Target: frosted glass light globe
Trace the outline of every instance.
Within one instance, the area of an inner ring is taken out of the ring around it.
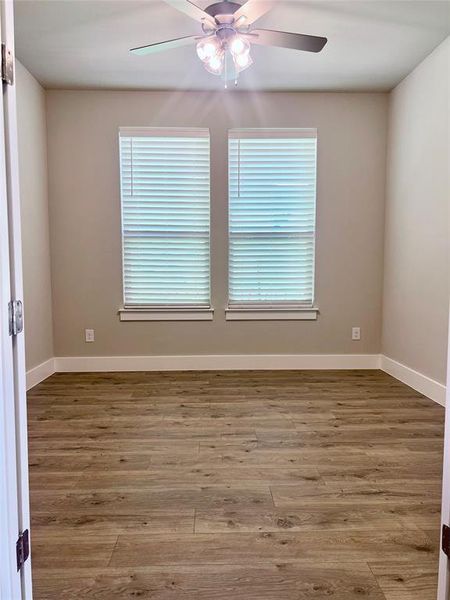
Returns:
[[[249,50],[250,46],[248,41],[240,36],[236,35],[231,42],[230,47],[230,51],[234,56],[245,55]]]
[[[214,71],[220,72],[222,70],[223,62],[222,58],[218,55],[213,55],[208,61],[209,67]]]
[[[198,42],[197,47],[197,53],[199,57],[202,61],[208,61],[218,53],[218,46],[217,42],[213,39],[203,39]]]
[[[251,62],[251,58],[249,53],[248,52],[243,54],[238,54],[234,57],[236,65],[241,69],[244,69],[249,66]]]

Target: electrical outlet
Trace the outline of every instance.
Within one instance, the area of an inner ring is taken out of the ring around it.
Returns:
[[[94,342],[95,340],[95,333],[93,329],[85,329],[85,342],[89,343],[90,342]]]
[[[361,338],[361,331],[360,327],[352,327],[352,340],[357,341],[359,341]]]

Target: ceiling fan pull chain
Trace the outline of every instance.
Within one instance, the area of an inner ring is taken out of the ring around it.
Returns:
[[[225,89],[227,89],[228,85],[228,57],[226,53],[225,58]]]

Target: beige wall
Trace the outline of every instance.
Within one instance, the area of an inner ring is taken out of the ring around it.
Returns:
[[[449,217],[448,213],[450,197],[449,176],[449,60],[450,42],[448,38],[404,80],[393,91],[390,97],[386,216],[382,352],[389,357],[445,384],[448,315],[449,303]]]
[[[55,356],[287,353],[378,353],[380,349],[387,107],[387,94],[329,93],[196,93],[83,91],[48,91],[47,96],[50,213],[55,340]],[[213,322],[119,322],[117,312],[122,300],[118,133],[119,126],[208,126],[211,132],[212,206],[212,299],[216,314]],[[318,176],[316,296],[321,315],[316,322],[226,322],[224,314],[227,298],[227,130],[231,127],[318,127]],[[84,342],[84,328],[95,328],[96,342],[90,345]],[[351,326],[362,327],[362,341],[351,342]]]
[[[49,224],[47,176],[47,145],[45,91],[36,80],[20,63],[16,61],[17,107],[19,156],[20,193],[21,199],[24,293],[26,356],[27,370],[32,368],[54,356],[53,347],[52,316],[52,303],[50,269]]]

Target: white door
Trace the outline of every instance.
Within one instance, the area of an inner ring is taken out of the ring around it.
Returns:
[[[445,437],[444,448],[443,488],[442,511],[442,527],[446,526],[450,526],[450,326],[449,328],[448,362],[447,375],[446,410]],[[439,571],[439,583],[438,600],[450,600],[450,561],[448,557],[441,548]]]
[[[12,340],[9,333],[9,303],[11,299],[9,242],[8,211],[6,176],[6,163],[4,137],[3,96],[0,102],[0,305],[1,309],[0,356],[1,360],[0,369],[1,426],[0,505],[0,529],[2,533],[0,540],[0,598],[20,598],[21,590],[20,575],[17,571],[14,551],[19,531],[18,506],[18,489],[16,461],[15,405]]]
[[[31,562],[29,558],[18,571],[16,547],[19,536],[29,528],[28,458],[27,441],[24,333],[12,333],[9,315],[11,301],[23,299],[20,212],[20,201],[18,181],[17,126],[16,119],[16,93],[13,75],[10,83],[2,82],[2,93],[0,103],[0,399],[1,403],[0,446],[0,598],[7,600],[31,600]],[[5,54],[14,56],[13,0],[0,0],[0,40],[5,49]]]

